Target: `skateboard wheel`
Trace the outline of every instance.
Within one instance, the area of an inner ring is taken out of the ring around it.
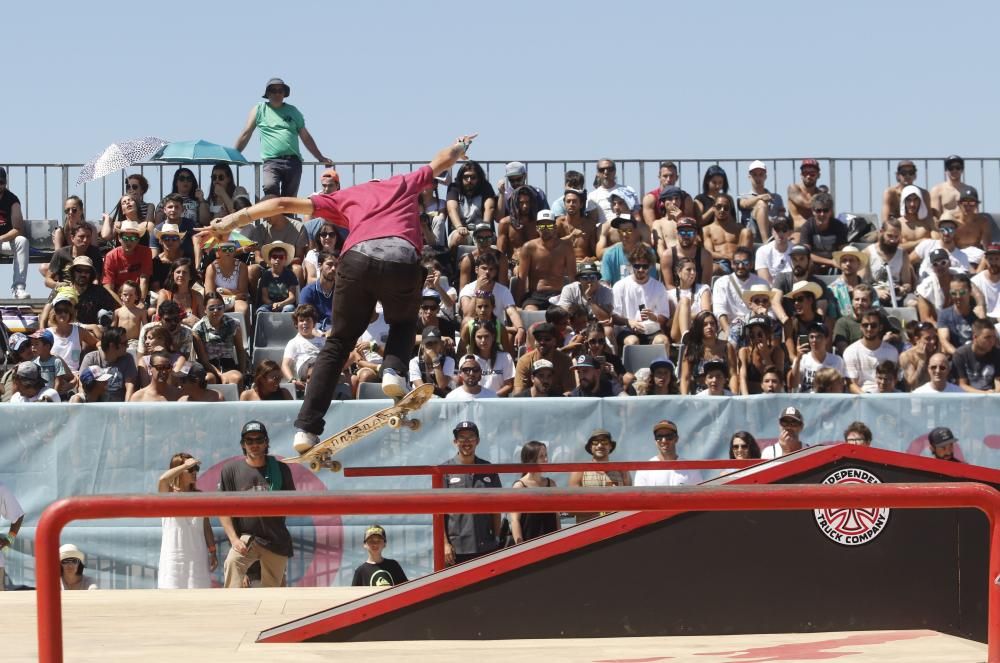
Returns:
[[[391,428],[396,429],[400,428],[402,422],[399,416],[393,416],[388,419],[388,424]]]
[[[308,465],[309,469],[315,472],[319,470],[321,468],[321,464],[317,461],[313,460],[315,461],[310,461]]]
[[[414,432],[420,431],[421,426],[421,421],[418,419],[413,419],[408,422],[410,429]]]
[[[328,467],[330,471],[335,473],[340,472],[342,468],[342,464],[338,461],[331,461]]]

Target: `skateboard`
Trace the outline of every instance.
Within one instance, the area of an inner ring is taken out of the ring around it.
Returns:
[[[405,426],[416,433],[420,428],[420,419],[409,419],[409,414],[419,409],[433,396],[434,388],[432,384],[424,384],[412,390],[389,407],[378,411],[342,430],[324,439],[307,452],[297,457],[281,459],[286,463],[298,463],[305,464],[314,472],[324,468],[337,473],[342,469],[341,463],[331,459],[334,455],[372,433],[387,425],[395,430]]]

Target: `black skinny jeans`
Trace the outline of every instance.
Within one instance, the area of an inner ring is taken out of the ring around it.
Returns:
[[[415,341],[420,298],[427,270],[419,263],[402,263],[382,261],[352,250],[343,255],[338,265],[333,299],[331,332],[314,365],[312,375],[307,385],[303,403],[295,423],[296,428],[319,435],[324,431],[324,419],[342,371],[358,340],[370,323],[377,302],[381,301],[385,320],[390,327],[385,348],[384,366],[395,370],[405,377],[409,358]]]

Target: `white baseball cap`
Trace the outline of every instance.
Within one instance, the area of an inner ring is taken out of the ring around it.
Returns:
[[[758,160],[754,160],[748,167],[747,172],[749,173],[755,170],[761,169],[766,171],[767,169],[766,165],[762,161]]]

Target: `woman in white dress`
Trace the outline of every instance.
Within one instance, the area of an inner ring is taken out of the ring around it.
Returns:
[[[208,519],[201,517],[168,517],[162,519],[162,538],[159,564],[158,589],[211,588],[210,573],[218,567],[218,561],[213,533]],[[196,474],[200,468],[199,461],[188,453],[177,453],[171,459],[169,469],[159,478],[158,491],[162,493],[185,492],[196,492]]]

